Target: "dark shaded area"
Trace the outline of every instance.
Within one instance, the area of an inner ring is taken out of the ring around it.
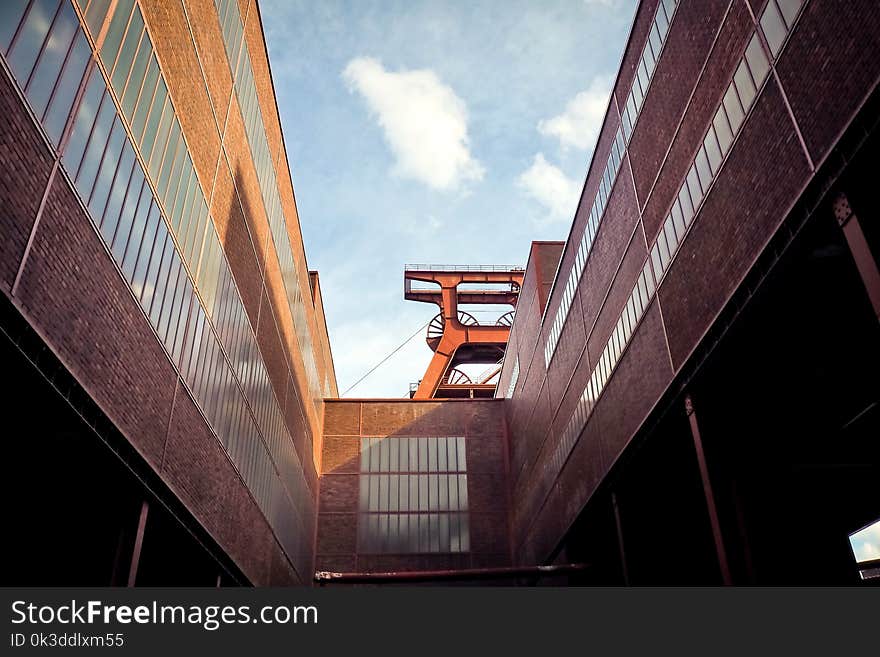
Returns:
[[[5,586],[92,586],[127,585],[143,501],[149,504],[136,585],[224,585],[244,583],[246,579],[192,519],[111,424],[5,297],[0,296],[0,359],[6,384],[2,401],[6,450],[2,515],[7,536],[0,582]]]
[[[880,155],[880,135],[859,121],[842,141],[841,154],[831,158],[709,333],[644,430],[566,535],[559,552],[571,561],[592,561],[598,571],[590,578],[570,578],[569,583],[622,583],[625,575],[611,543],[617,533],[610,493],[617,497],[629,584],[719,584],[722,579],[692,434],[685,410],[685,392],[692,397],[732,584],[774,585],[843,585],[862,582],[847,536],[880,516],[880,326],[844,234],[835,218],[831,204],[840,190],[848,195],[871,248],[876,255],[880,210],[874,178]]]

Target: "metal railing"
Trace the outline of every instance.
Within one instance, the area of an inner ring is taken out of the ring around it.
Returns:
[[[513,265],[453,265],[431,264],[417,264],[405,264],[405,271],[423,271],[446,272],[495,272],[518,271],[524,271],[524,267]]]

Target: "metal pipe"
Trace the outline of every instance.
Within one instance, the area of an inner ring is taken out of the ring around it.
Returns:
[[[341,583],[347,584],[358,583],[385,583],[402,582],[504,579],[522,577],[543,577],[578,573],[587,571],[591,565],[584,563],[570,564],[465,569],[388,572],[340,572],[318,571],[314,574],[314,581],[321,585]]]

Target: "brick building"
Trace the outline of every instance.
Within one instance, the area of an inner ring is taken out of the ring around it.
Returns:
[[[555,581],[573,583],[848,583],[859,579],[848,536],[880,517],[880,341],[879,204],[874,186],[880,161],[880,9],[875,2],[818,0],[644,0],[638,7],[568,240],[532,243],[495,400],[342,400],[338,398],[317,275],[307,269],[256,1],[17,0],[0,5],[0,160],[7,167],[0,179],[0,324],[9,409],[41,407],[12,431],[9,523],[19,535],[4,583],[308,584],[314,570],[363,573],[497,569],[576,563],[584,567]]]
[[[291,584],[311,581],[323,398],[338,395],[316,272],[308,271],[257,4],[253,1],[14,0],[0,4],[0,159],[5,165],[0,181],[0,274],[3,362],[9,412],[7,459],[21,475],[7,479],[13,504],[7,522],[16,530],[4,583],[137,584]]]
[[[880,8],[877,3],[816,0],[645,0],[638,8],[579,204],[546,305],[527,275],[497,391],[508,392],[512,550],[518,562],[584,561],[594,566],[586,581],[646,583],[722,583],[847,582],[859,578],[847,535],[880,518],[880,415],[878,411],[880,348],[880,287],[877,194],[880,51]]]

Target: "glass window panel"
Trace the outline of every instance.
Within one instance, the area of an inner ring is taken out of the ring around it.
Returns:
[[[419,511],[428,511],[428,474],[418,474],[419,506]]]
[[[666,269],[670,261],[670,254],[665,235],[665,225],[658,235],[657,240],[657,244],[661,267],[661,271]]]
[[[361,438],[360,445],[360,472],[369,472],[369,438]]]
[[[149,262],[145,278],[143,292],[141,299],[141,303],[144,310],[149,313],[155,293],[156,283],[165,249],[168,235],[164,222],[160,219],[156,225],[157,232],[155,241],[149,253]]]
[[[104,90],[102,76],[93,68],[87,83],[87,87],[78,106],[73,123],[73,127],[64,150],[63,162],[69,174],[74,178],[81,162]]]
[[[107,145],[89,201],[89,208],[93,219],[97,224],[101,221],[116,171],[123,145],[125,141],[125,133],[120,121],[116,118]]]
[[[438,468],[438,457],[437,453],[438,449],[438,445],[437,440],[433,438],[428,438],[428,472],[437,472]]]
[[[179,321],[180,311],[183,298],[186,289],[185,285],[187,280],[185,268],[180,265],[173,282],[174,296],[170,298],[170,304],[167,312],[168,318],[168,327],[165,336],[165,343],[168,348],[169,352],[173,352],[173,344],[176,336],[175,332]],[[215,371],[214,383],[212,389],[217,389],[216,380],[218,375]],[[173,285],[170,281],[169,286]]]
[[[458,476],[458,498],[459,508],[462,510],[468,510],[468,498],[467,475],[462,474]]]
[[[181,263],[172,248],[167,280],[165,284],[165,293],[162,306],[159,315],[159,320],[156,326],[160,339],[164,341],[168,330],[168,326],[174,302],[175,295],[177,292],[180,275]],[[212,373],[216,366],[216,351],[213,355],[212,366]],[[201,401],[208,401],[204,397]],[[160,282],[163,280],[160,273]],[[210,392],[209,388],[205,392]],[[206,412],[210,409],[205,408]],[[204,407],[209,404],[203,404]]]
[[[398,446],[399,456],[399,471],[406,472],[410,470],[408,457],[409,453],[408,438],[401,438],[396,441]]]
[[[135,163],[128,186],[127,193],[121,209],[119,222],[111,246],[111,251],[115,260],[121,267],[125,256],[125,251],[127,247],[139,201],[141,200],[142,192],[144,185],[144,177],[139,164]]]
[[[380,452],[381,448],[379,444],[380,439],[376,438],[370,438],[370,461],[369,470],[372,472],[380,472]]]
[[[61,7],[55,19],[26,90],[27,97],[36,116],[42,121],[53,90],[56,84],[69,49],[77,32],[78,20],[72,6],[66,1]]]
[[[133,281],[133,277],[141,243],[144,237],[148,214],[152,203],[152,197],[149,186],[145,183],[142,187],[141,193],[130,234],[121,265],[124,274],[127,280]]]
[[[150,60],[152,49],[148,34],[144,31],[132,68],[125,86],[125,90],[122,94],[122,109],[124,114],[127,119],[131,120],[135,103],[139,95],[144,82],[147,66]]]
[[[135,0],[119,0],[114,11],[101,51],[101,58],[106,68],[112,67],[130,19]],[[98,36],[93,30],[93,37]]]
[[[0,5],[0,53],[5,54],[11,41],[14,36],[21,21],[28,4],[28,0],[4,0]]]
[[[86,24],[93,35],[97,38],[110,6],[112,0],[92,0],[88,4],[88,8],[85,14]],[[83,6],[87,3],[81,1],[79,5]]]
[[[789,29],[791,28],[802,4],[802,0],[777,0],[777,3],[785,21]]]
[[[690,194],[688,190],[686,183],[680,190],[678,198],[679,204],[681,208],[683,221],[688,226],[694,215],[694,209],[691,200]]]
[[[151,56],[146,76],[134,113],[131,126],[134,137],[137,143],[140,144],[143,136],[148,114],[153,102],[153,97],[156,90],[159,73],[158,65],[154,56]]]
[[[429,516],[427,514],[418,516],[419,530],[419,552],[423,552],[426,553],[430,551],[430,533]]]
[[[439,514],[438,518],[439,522],[438,533],[439,551],[444,552],[450,551],[450,535],[449,514]]]
[[[760,19],[760,24],[773,56],[777,56],[787,33],[787,29],[779,12],[774,1],[770,0],[767,5]]]
[[[622,119],[623,129],[627,139],[632,131],[632,120],[629,112],[627,107],[625,107],[621,117]]]
[[[459,514],[459,534],[460,552],[466,552],[470,551],[469,533],[468,514]]]
[[[659,280],[664,270],[664,266],[660,257],[659,236],[657,241],[654,245],[651,252],[651,260],[655,274]]]
[[[750,107],[756,94],[756,90],[750,74],[746,60],[742,60],[734,76],[734,80],[738,91],[743,108],[746,110]]]
[[[671,210],[671,216],[675,226],[676,232],[679,236],[683,236],[686,228],[686,225],[684,221],[682,211],[680,206],[680,202],[676,199]]]
[[[409,496],[408,494],[409,509],[414,511],[418,510],[419,506],[418,475],[409,475],[408,479],[409,481]]]
[[[655,21],[649,38],[652,51],[653,49],[654,59],[659,58],[660,52],[662,45],[662,40],[656,20]]]
[[[398,443],[401,442],[397,439],[388,439],[389,445],[389,471],[394,472],[400,471],[399,456],[399,448]]]
[[[389,472],[390,454],[390,438],[384,438],[379,440],[380,463],[379,468],[380,472]]]
[[[149,171],[153,180],[158,181],[161,167],[165,158],[165,154],[168,147],[174,115],[170,100],[167,99],[167,92],[161,77],[156,94],[154,112],[157,107],[161,113],[155,140],[151,147],[148,140],[152,139],[150,125],[155,117],[151,116],[144,142],[144,155],[149,158]],[[164,103],[159,100],[165,98]]]
[[[714,129],[711,126],[704,140],[704,148],[709,165],[713,174],[717,174],[722,158],[721,152],[716,138]]]
[[[447,439],[443,437],[435,438],[437,445],[437,453],[438,457],[437,462],[437,471],[443,472],[448,470],[447,445]]]
[[[460,510],[460,503],[458,491],[457,475],[447,475],[448,501],[449,510]]]
[[[409,493],[409,475],[404,474],[397,477],[398,481],[399,509],[401,511],[406,511],[410,510]]]
[[[712,123],[722,153],[726,153],[730,146],[733,138],[724,107],[722,104],[717,111]]]
[[[737,94],[734,84],[731,84],[724,96],[723,105],[726,111],[732,134],[736,134],[744,118],[744,113]]]
[[[661,41],[665,39],[669,24],[667,16],[662,4],[658,4],[655,20],[658,28],[658,33],[661,38]]]
[[[104,214],[100,221],[101,230],[107,244],[112,246],[121,212],[129,186],[129,182],[132,176],[133,166],[135,159],[133,150],[126,139],[123,146],[122,154],[119,160]],[[94,218],[98,221],[98,217]]]
[[[467,470],[466,463],[467,465],[466,454],[466,442],[464,437],[456,437],[455,439],[457,446],[457,472],[464,472]]]
[[[369,476],[368,474],[367,478],[369,481],[368,506],[369,511],[379,511],[379,487],[380,486],[379,481],[380,477],[377,475]]]
[[[643,98],[643,91],[641,88],[639,80],[637,73],[633,79],[631,93],[633,97],[634,103],[638,112],[641,106]]]
[[[674,224],[670,215],[664,223],[664,231],[669,252],[670,258],[674,257],[678,244],[678,237],[675,231]]]
[[[769,64],[760,41],[759,35],[756,32],[751,39],[745,53],[745,57],[752,74],[755,84],[759,86],[765,78],[769,70]]]
[[[445,511],[449,511],[449,479],[450,475],[438,475],[438,510]]]
[[[691,197],[694,209],[698,207],[703,194],[695,165],[692,165],[688,173],[686,181]]]
[[[449,471],[457,471],[458,469],[456,452],[457,450],[457,441],[453,438],[446,438],[447,450],[447,466]]]
[[[171,223],[172,230],[181,245],[185,236],[181,231],[187,227],[181,226],[183,205],[189,191],[194,175],[194,171],[189,160],[188,154],[184,153],[183,165],[180,173],[177,177],[177,184],[175,184],[175,174],[172,172],[172,181],[166,201],[166,209],[170,214],[169,218]]]
[[[408,470],[411,472],[418,472],[418,438],[412,438],[407,438],[409,456],[408,461]]]
[[[418,472],[427,472],[428,468],[428,449],[427,438],[422,437],[418,439]]]
[[[379,494],[379,502],[378,506],[380,511],[389,511],[389,475],[384,474],[377,477],[379,480],[378,496]]]
[[[35,0],[28,11],[11,48],[7,56],[7,63],[21,86],[25,87],[35,65],[37,57],[51,26],[56,12],[59,7],[59,0]]]
[[[429,510],[434,511],[438,510],[439,498],[439,476],[435,474],[430,474],[428,477],[428,506]]]
[[[163,140],[156,141],[157,136],[164,133],[167,138],[167,132],[170,115],[167,119],[163,117],[163,110],[166,104],[167,94],[164,82],[160,76],[157,80],[156,87],[149,105],[148,116],[146,120],[143,136],[141,140],[141,151],[145,163],[150,163],[154,145],[159,144],[160,149],[164,145]]]
[[[86,202],[90,198],[95,179],[100,165],[115,117],[115,113],[109,96],[104,93],[97,116],[91,129],[91,133],[87,138],[87,145],[76,176],[76,183],[82,197]],[[101,77],[95,69],[92,77]]]
[[[54,92],[44,120],[44,126],[54,145],[58,148],[70,112],[89,60],[91,51],[88,43],[83,33],[79,32],[66,62],[60,79]]]
[[[111,83],[117,94],[121,96],[127,78],[131,70],[144,29],[143,22],[139,9],[135,8],[117,60],[113,68]],[[105,60],[105,65],[109,69],[111,64]]]
[[[171,266],[172,256],[174,249],[173,242],[166,233],[166,238],[157,277],[154,282],[153,296],[149,314],[152,324],[157,328],[160,317],[160,313],[166,290],[166,285],[168,277],[168,273]]]
[[[704,148],[701,147],[696,156],[695,163],[696,169],[698,173],[702,189],[704,193],[708,192],[709,187],[712,181],[712,172]]]
[[[641,86],[642,92],[646,96],[648,87],[649,77],[648,73],[645,67],[644,59],[642,59],[639,66],[638,71],[638,79]]]
[[[171,131],[162,161],[161,169],[158,181],[157,190],[160,199],[167,201],[166,196],[168,189],[170,180],[173,179],[171,175],[172,170],[178,168],[182,157],[181,152],[182,149],[179,129],[179,125],[175,119],[172,123]]]
[[[151,202],[144,235],[137,251],[137,259],[132,280],[132,289],[136,297],[139,299],[144,289],[144,283],[149,263],[158,226],[161,219],[158,208],[153,201]]]
[[[649,265],[646,263],[645,268],[639,278],[638,283],[640,294],[642,310],[648,305],[650,298],[645,280],[646,276],[646,271],[649,271]]]

